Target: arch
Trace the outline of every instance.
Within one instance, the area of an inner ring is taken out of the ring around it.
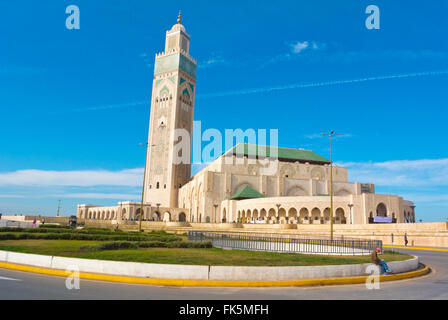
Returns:
[[[325,171],[320,167],[316,167],[311,170],[311,179],[316,180],[324,180],[325,178]]]
[[[185,222],[186,220],[186,214],[183,212],[182,211],[179,215],[179,222]]]
[[[208,216],[207,215],[205,220],[207,221],[205,221],[206,223],[210,223],[210,217]]]
[[[387,217],[387,208],[385,204],[383,203],[379,203],[377,206],[376,211],[376,215],[380,217]]]
[[[305,189],[300,186],[296,185],[288,189],[286,196],[306,196],[308,195]]]
[[[308,222],[309,218],[309,212],[307,208],[301,208],[299,212],[299,223],[303,223]]]
[[[341,209],[340,207],[336,209],[335,214],[335,222],[339,224],[341,224],[345,223],[346,219],[345,218],[345,212],[342,207]]]
[[[295,172],[295,171],[292,165],[288,164],[286,164],[282,166],[280,170],[280,176],[283,177],[293,177]]]
[[[221,221],[224,223],[226,222],[226,208],[223,208]]]
[[[161,217],[159,212],[157,211],[156,210],[153,214],[153,219],[156,221],[160,221]]]
[[[170,222],[171,220],[171,216],[170,212],[166,211],[163,215],[163,221],[166,222]]]
[[[249,208],[246,213],[246,222],[247,222],[252,220],[251,211]]]
[[[288,210],[288,215],[289,219],[287,220],[294,222],[294,224],[297,220],[297,209],[293,207]]]
[[[252,212],[253,221],[254,220],[258,220],[259,218],[259,213],[257,209],[254,209]]]
[[[287,220],[286,217],[286,210],[283,208],[279,208],[278,213],[278,218],[280,222],[281,220],[281,223],[283,223]]]
[[[137,220],[141,219],[140,218],[141,210],[141,208],[137,208],[135,212],[135,217],[133,217]]]
[[[111,218],[112,220],[116,220],[116,212],[114,209],[111,214],[112,214]]]
[[[276,220],[276,210],[274,208],[270,208],[268,212],[268,219],[271,220]]]
[[[259,216],[261,220],[266,220],[264,219],[268,216],[267,215],[266,209],[262,208],[260,211],[260,216]]]
[[[111,219],[110,212],[110,210],[108,210],[106,215],[106,219],[109,220]]]
[[[127,218],[127,212],[125,208],[122,209],[121,218],[122,220],[126,220]]]
[[[346,189],[340,189],[342,190],[337,190],[334,194],[334,196],[344,196],[351,195],[352,193]]]
[[[330,219],[331,215],[330,213],[331,209],[328,207],[324,209],[323,214],[323,219],[324,223],[330,223]]]
[[[312,209],[311,214],[311,221],[309,222],[319,224],[320,222],[320,220],[321,212],[319,208],[316,207]]]

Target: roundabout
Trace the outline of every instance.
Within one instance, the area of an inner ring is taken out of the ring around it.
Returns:
[[[418,254],[423,262],[432,268],[429,274],[412,279],[382,282],[380,290],[367,290],[365,284],[359,284],[327,286],[293,287],[267,287],[263,288],[235,287],[169,287],[150,285],[131,284],[81,279],[81,290],[67,290],[64,285],[65,279],[61,277],[0,268],[0,299],[154,299],[183,300],[187,297],[193,300],[261,299],[280,300],[310,299],[322,300],[338,298],[346,300],[361,299],[447,299],[446,284],[448,280],[448,256],[446,252],[426,251],[415,248],[402,251],[412,254]]]

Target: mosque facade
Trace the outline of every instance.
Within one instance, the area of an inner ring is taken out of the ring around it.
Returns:
[[[178,23],[166,32],[165,52],[156,54],[151,104],[150,120],[144,178],[143,207],[141,202],[123,201],[116,206],[106,207],[97,205],[79,204],[77,210],[77,218],[115,221],[134,220],[146,220],[216,223],[304,224],[329,224],[333,210],[333,222],[337,224],[400,223],[415,223],[415,207],[413,203],[395,195],[376,194],[374,184],[349,182],[346,168],[331,165],[330,161],[310,150],[239,144],[227,151],[191,178],[191,154],[192,140],[184,137],[192,137],[195,99],[197,62],[189,55],[190,37],[178,16]],[[332,207],[329,195],[333,195]],[[186,147],[178,149],[179,144]]]

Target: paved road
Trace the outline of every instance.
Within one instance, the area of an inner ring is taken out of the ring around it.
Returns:
[[[382,283],[380,290],[367,290],[364,285],[354,285],[298,288],[203,288],[181,287],[167,287],[125,284],[86,280],[81,280],[80,289],[67,290],[65,284],[65,278],[52,276],[41,275],[5,269],[0,269],[0,299],[223,299],[227,300],[232,299],[330,299],[448,299],[448,252],[401,250],[401,251],[419,255],[423,262],[434,268],[434,272],[421,278]]]

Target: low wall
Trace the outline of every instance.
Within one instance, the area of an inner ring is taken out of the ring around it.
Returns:
[[[28,254],[5,251],[0,251],[0,261],[15,264],[20,264],[62,270],[72,269],[76,267],[82,272],[159,279],[196,280],[250,281],[258,281],[263,280],[268,281],[314,279],[359,276],[367,275],[366,269],[370,264],[324,266],[301,266],[269,267],[251,267],[186,265],[164,264],[155,264],[97,260]],[[417,256],[412,259],[404,261],[390,262],[389,265],[394,273],[411,271],[418,268],[419,260]]]
[[[30,228],[34,227],[32,222],[25,221],[21,221],[5,220],[1,219],[3,220],[0,220],[0,227],[10,227],[15,228],[13,227],[20,228]]]

